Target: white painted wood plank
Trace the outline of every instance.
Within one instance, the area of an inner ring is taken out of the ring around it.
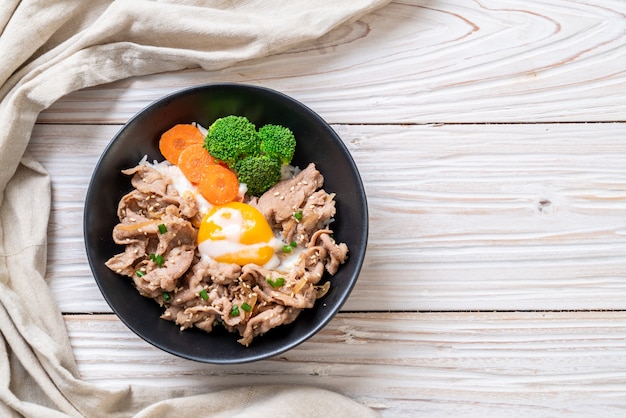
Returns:
[[[116,388],[131,384],[184,389],[200,392],[212,391],[239,385],[272,383],[317,386],[343,393],[380,411],[383,416],[469,416],[473,417],[498,416],[524,416],[624,416],[626,408],[626,314],[622,312],[547,312],[543,313],[390,313],[340,314],[321,333],[296,348],[273,359],[241,365],[211,365],[183,360],[161,351],[140,340],[112,315],[65,316],[79,371],[83,379],[103,387]]]
[[[616,0],[598,0],[587,2],[572,0],[538,1],[506,0],[424,2],[420,0],[395,2],[349,26],[342,27],[322,39],[282,54],[241,64],[225,70],[210,72],[198,70],[130,79],[73,93],[63,98],[42,114],[40,120],[45,122],[120,123],[151,102],[170,92],[197,84],[213,82],[236,82],[260,85],[280,90],[304,102],[332,123],[524,122],[537,121],[626,121],[626,102],[623,97],[626,81],[626,3]]]
[[[387,300],[385,309],[401,308],[442,310],[539,309],[623,309],[626,288],[624,259],[626,248],[624,241],[626,200],[625,166],[626,148],[621,124],[606,125],[452,126],[400,127],[383,131],[377,127],[338,127],[339,134],[348,143],[362,173],[369,201],[371,226],[368,255],[360,281],[360,289],[368,300],[359,300],[359,309],[378,305],[377,298]]]
[[[626,309],[626,241],[626,145],[621,124],[518,125],[334,126],[356,160],[366,187],[370,213],[370,236],[366,261],[359,281],[344,309],[361,311],[416,310],[491,310]],[[37,125],[29,150],[51,173],[53,184],[53,204],[49,235],[48,279],[63,312],[109,312],[88,270],[82,239],[82,208],[89,177],[99,154],[119,127],[113,126],[73,126]]]

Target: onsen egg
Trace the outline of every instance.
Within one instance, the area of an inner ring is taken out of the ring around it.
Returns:
[[[274,235],[273,231],[261,212],[249,204],[238,202],[231,202],[223,205],[215,206],[204,216],[198,232],[198,249],[202,255],[210,257],[219,262],[243,265],[251,263],[259,265],[264,265],[274,258],[275,249],[280,247],[281,243]]]

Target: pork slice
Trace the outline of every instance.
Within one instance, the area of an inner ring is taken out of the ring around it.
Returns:
[[[294,291],[295,285],[302,277],[294,278],[290,281],[286,281],[290,276],[283,276],[276,272],[267,270],[259,266],[252,264],[247,264],[242,269],[242,280],[248,280],[252,278],[257,286],[252,286],[259,300],[276,303],[287,306],[299,308],[310,308],[314,305],[316,293],[314,288],[311,283],[305,283],[301,284],[297,292]],[[275,288],[268,282],[268,278],[275,281],[280,278],[284,280],[284,285]]]
[[[141,292],[146,295],[158,295],[159,290],[173,291],[179,279],[189,268],[194,258],[196,246],[196,231],[189,221],[166,214],[162,219],[132,224],[119,224],[114,228],[113,237],[116,243],[128,245],[124,252],[125,256],[115,256],[107,262],[107,266],[113,270],[132,277]],[[150,254],[163,258],[163,262],[160,267],[156,261],[150,258]],[[160,225],[165,225],[166,233],[161,232]],[[144,273],[139,277],[136,273],[139,269]],[[122,267],[119,262],[127,262],[126,266]],[[129,244],[133,244],[132,253],[128,254],[131,250]],[[134,264],[128,264],[132,258]],[[139,253],[134,254],[135,248]]]
[[[311,283],[315,285],[321,280],[325,270],[326,259],[327,251],[321,246],[313,246],[305,249],[300,255],[289,274],[290,280],[293,282],[297,282],[299,278],[304,277]]]
[[[190,220],[198,215],[199,211],[195,198],[189,194],[180,196],[170,180],[155,169],[143,163],[135,167],[121,172],[132,176],[131,183],[135,188],[121,199],[118,208],[118,216],[121,223],[132,223],[147,219],[157,219],[163,216],[169,206],[173,206],[178,209],[180,215]]]
[[[300,244],[305,244],[310,240],[311,234],[321,228],[325,228],[331,223],[332,219],[336,212],[334,198],[334,194],[328,194],[322,188],[306,198],[301,211],[302,215],[300,220],[292,217],[282,223],[282,236],[288,242],[295,241]]]
[[[334,194],[328,194],[322,189],[312,194],[307,200],[302,210],[302,219],[298,224],[298,232],[309,236],[315,231],[329,225],[336,212]]]
[[[121,223],[130,224],[148,221],[152,219],[158,218],[164,209],[158,212],[154,212],[148,208],[154,209],[156,200],[135,189],[123,196],[118,205],[117,215]]]
[[[272,224],[278,225],[293,216],[294,212],[298,211],[309,196],[323,185],[324,178],[319,171],[315,168],[315,164],[311,163],[303,170],[292,179],[284,180],[280,181],[263,194],[256,202],[257,207]]]
[[[259,313],[247,322],[245,328],[241,334],[242,338],[237,341],[244,346],[249,346],[255,336],[261,335],[278,326],[288,324],[294,321],[300,313],[301,309],[279,305],[272,306],[272,308]]]
[[[198,276],[198,282],[201,280],[224,285],[232,283],[238,279],[241,272],[241,266],[229,263],[221,263],[209,258],[202,257],[194,266],[194,271]]]
[[[153,194],[164,195],[168,194],[168,189],[172,184],[171,180],[163,175],[153,168],[144,163],[143,163],[129,169],[122,170],[122,173],[127,175],[132,176],[131,183],[134,188],[143,193],[148,195]]]
[[[193,326],[202,329],[206,331],[207,329],[212,330],[213,324],[217,318],[221,316],[221,312],[212,306],[206,306],[198,305],[184,309],[184,314],[188,316],[185,323],[179,325],[188,327]]]
[[[310,244],[319,243],[325,250],[327,254],[325,265],[326,270],[333,276],[337,271],[339,266],[346,261],[348,253],[348,246],[344,243],[338,243],[331,237],[332,231],[327,229],[325,230],[320,230],[315,233],[311,239]]]
[[[113,271],[119,274],[129,276],[133,275],[136,271],[134,267],[145,255],[145,242],[136,240],[132,242],[125,242],[126,246],[124,252],[115,255],[104,263],[106,266]]]
[[[207,318],[201,321],[194,323],[194,327],[195,327],[204,331],[208,333],[212,332],[215,322],[216,322],[216,318],[208,317]]]

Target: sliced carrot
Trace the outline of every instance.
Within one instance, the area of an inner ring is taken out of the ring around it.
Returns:
[[[177,165],[189,181],[195,184],[199,183],[206,167],[216,164],[215,160],[204,147],[202,144],[193,144],[186,147],[180,154]]]
[[[239,183],[235,173],[219,164],[213,164],[205,168],[201,179],[197,187],[203,197],[211,203],[215,205],[225,204],[232,201],[237,197],[239,189]]]
[[[177,164],[181,151],[191,144],[204,144],[204,137],[196,126],[189,124],[177,124],[162,134],[162,135],[159,141],[159,149],[161,153],[167,160],[173,164]]]

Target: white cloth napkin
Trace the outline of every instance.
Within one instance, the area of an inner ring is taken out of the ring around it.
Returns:
[[[151,417],[175,415],[179,418],[210,416],[304,416],[323,417],[354,416],[363,417],[373,414],[371,410],[342,395],[310,387],[245,387],[190,397],[183,391],[129,386],[123,390],[106,390],[80,380],[62,317],[45,281],[46,255],[46,233],[50,203],[50,179],[41,165],[25,152],[33,126],[40,112],[65,94],[79,89],[128,77],[198,67],[212,71],[245,60],[279,52],[305,41],[314,39],[385,4],[390,0],[206,0],[175,0],[163,1],[129,0],[3,0],[0,4],[0,164],[0,352],[0,416],[53,417],[79,416],[96,417]]]

